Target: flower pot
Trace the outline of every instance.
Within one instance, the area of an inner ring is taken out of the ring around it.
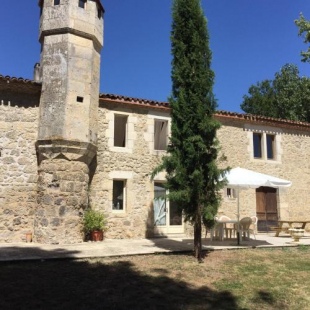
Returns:
[[[305,230],[301,228],[290,228],[289,231],[291,235],[294,240],[294,242],[299,242],[299,239],[302,237],[304,237],[304,232]]]
[[[95,230],[97,231],[92,231],[91,234],[91,240],[96,242],[99,241],[103,241],[103,231],[99,231]]]
[[[32,233],[30,232],[28,233],[26,233],[26,242],[28,243],[32,242]]]

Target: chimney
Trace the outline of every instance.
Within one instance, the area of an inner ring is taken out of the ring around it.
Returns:
[[[41,73],[40,63],[37,63],[34,65],[33,78],[34,81],[39,83],[42,82],[42,78]]]

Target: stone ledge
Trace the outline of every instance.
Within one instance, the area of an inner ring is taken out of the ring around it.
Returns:
[[[89,142],[73,141],[61,139],[54,139],[56,140],[50,139],[52,140],[38,140],[36,143],[36,149],[39,155],[38,157],[39,163],[43,160],[46,159],[63,158],[70,161],[80,161],[89,164],[96,154],[97,152],[97,146]]]

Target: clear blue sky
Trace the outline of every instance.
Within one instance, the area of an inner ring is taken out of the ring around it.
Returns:
[[[286,63],[293,63],[298,65],[301,75],[309,76],[310,64],[303,64],[300,60],[300,51],[307,48],[298,35],[298,30],[294,23],[300,12],[310,20],[310,0],[202,0],[203,9],[207,18],[210,37],[210,45],[213,55],[212,67],[216,76],[214,90],[220,109],[239,112],[243,95],[247,93],[249,86],[264,79],[272,79],[275,73]],[[171,17],[171,0],[101,0],[105,10],[105,45],[102,52],[100,92],[109,93],[162,101],[166,101],[171,91],[171,83],[170,74],[171,66],[170,43]],[[39,61],[40,46],[38,42],[39,10],[36,0],[1,0],[0,17],[0,74],[32,79],[33,65]]]

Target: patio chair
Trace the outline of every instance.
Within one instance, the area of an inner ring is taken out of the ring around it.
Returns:
[[[242,240],[242,236],[248,238],[250,237],[250,225],[252,224],[252,220],[251,217],[243,217],[239,222],[239,227],[240,237]]]
[[[219,218],[217,217],[215,217],[215,224],[210,230],[210,239],[212,242],[213,238],[216,239],[223,240],[223,233],[222,228],[223,230],[223,226],[220,222],[219,224]]]
[[[255,240],[256,239],[257,227],[258,218],[255,216],[251,216],[252,222],[252,224],[250,226],[250,231],[254,236]]]

